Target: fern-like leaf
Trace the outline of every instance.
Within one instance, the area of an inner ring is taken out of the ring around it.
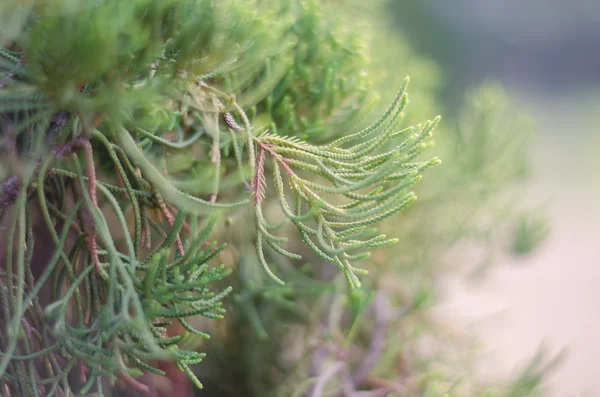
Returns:
[[[439,117],[415,128],[396,130],[398,120],[407,102],[405,84],[388,109],[374,124],[360,131],[338,139],[327,145],[315,146],[292,137],[281,136],[266,132],[255,137],[258,153],[254,179],[256,183],[264,181],[264,153],[268,154],[273,170],[273,178],[277,199],[286,218],[295,225],[302,240],[320,259],[337,265],[344,274],[351,289],[361,286],[358,275],[366,274],[366,270],[356,267],[355,262],[369,256],[370,250],[395,243],[396,239],[375,233],[366,227],[376,224],[405,208],[416,200],[416,195],[406,190],[419,180],[421,171],[441,163],[437,157],[425,162],[410,162],[424,148],[423,141],[428,138],[439,121]],[[299,256],[284,249],[279,245],[287,240],[275,236],[268,231],[269,225],[262,215],[260,208],[264,199],[262,195],[256,200],[257,250],[263,267],[269,268],[264,258],[262,243],[265,242],[277,252],[289,258],[295,259]],[[394,147],[387,142],[401,137],[406,138]],[[288,199],[291,194],[295,203],[291,206]],[[393,147],[382,152],[381,148]],[[315,182],[315,175],[322,180]]]

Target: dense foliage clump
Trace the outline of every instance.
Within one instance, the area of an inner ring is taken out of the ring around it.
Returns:
[[[434,375],[414,340],[431,296],[432,266],[460,235],[442,218],[451,199],[459,198],[460,217],[472,196],[483,197],[521,175],[518,171],[492,184],[500,170],[488,166],[500,150],[502,165],[523,156],[513,145],[496,146],[496,124],[474,130],[470,119],[456,137],[442,145],[442,155],[460,160],[451,164],[454,179],[438,176],[439,188],[423,188],[427,200],[411,211],[403,211],[418,199],[413,191],[425,170],[441,163],[433,154],[424,158],[439,117],[411,126],[405,120],[408,78],[379,117],[372,118],[381,86],[366,49],[366,35],[349,27],[329,2],[282,0],[224,1],[198,0],[78,0],[11,2],[0,5],[0,102],[2,149],[0,212],[4,245],[1,253],[0,395],[8,396],[108,394],[116,383],[143,393],[157,387],[151,375],[169,376],[168,364],[189,377],[198,386],[228,383],[232,395],[322,395],[337,390],[349,397],[360,390],[418,396],[427,390],[449,391],[454,373]],[[398,327],[407,338],[400,344],[391,339],[390,327]],[[475,105],[472,110],[485,117],[498,109]],[[400,272],[418,268],[409,284]],[[495,189],[470,190],[482,183]],[[461,227],[476,227],[461,220]]]

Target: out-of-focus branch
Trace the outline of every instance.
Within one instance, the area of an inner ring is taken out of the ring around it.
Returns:
[[[378,293],[374,300],[373,308],[375,315],[375,326],[372,334],[372,338],[366,355],[353,375],[353,380],[355,385],[361,385],[378,362],[385,345],[385,339],[387,335],[389,323],[393,318],[393,312],[390,307],[388,299],[383,293]]]

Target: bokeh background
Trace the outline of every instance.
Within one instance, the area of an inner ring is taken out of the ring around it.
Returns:
[[[485,345],[481,371],[491,376],[510,373],[524,360],[534,355],[537,347],[543,343],[553,354],[566,347],[566,357],[548,379],[549,391],[551,397],[600,396],[597,359],[600,355],[600,214],[600,45],[600,2],[592,0],[555,1],[551,0],[431,0],[409,1],[393,0],[389,7],[395,25],[419,53],[436,61],[441,70],[443,104],[450,113],[470,88],[488,79],[500,81],[522,108],[530,112],[535,120],[535,136],[530,150],[535,169],[533,183],[522,195],[523,201],[541,206],[550,220],[551,232],[540,248],[524,259],[504,259],[476,280],[448,277],[443,284],[445,300],[436,309],[441,315],[452,318],[481,336]]]

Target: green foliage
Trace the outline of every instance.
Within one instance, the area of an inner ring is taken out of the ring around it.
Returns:
[[[134,382],[135,368],[160,373],[150,361],[167,358],[191,375],[187,365],[199,362],[204,355],[177,347],[190,335],[205,335],[185,321],[188,316],[221,317],[220,301],[231,289],[215,294],[207,288],[227,274],[223,266],[210,269],[206,262],[217,254],[216,247],[203,248],[220,211],[248,204],[248,198],[225,203],[216,196],[240,197],[239,187],[250,172],[255,205],[258,258],[271,275],[263,250],[263,241],[287,258],[302,259],[278,245],[284,240],[272,235],[260,209],[266,194],[265,169],[273,168],[275,191],[286,218],[296,226],[303,241],[322,259],[338,265],[352,288],[359,285],[354,262],[368,257],[368,250],[395,242],[366,228],[405,208],[415,197],[405,190],[418,180],[417,174],[439,161],[409,162],[423,150],[422,141],[429,136],[438,119],[412,129],[397,130],[397,122],[407,100],[403,89],[383,116],[369,127],[319,146],[287,136],[302,130],[306,137],[324,129],[317,125],[335,112],[348,119],[362,100],[334,107],[345,98],[367,97],[362,81],[352,57],[342,57],[353,52],[331,35],[315,3],[288,5],[268,11],[265,2],[252,3],[148,1],[59,2],[52,6],[36,3],[23,30],[2,53],[2,83],[0,109],[5,116],[3,138],[11,144],[10,178],[4,184],[3,208],[13,208],[6,234],[9,240],[2,281],[7,291],[3,313],[7,322],[0,372],[7,374],[8,387],[27,395],[36,391],[69,393],[73,385],[66,379],[72,367],[80,366],[81,380],[80,393],[103,390],[102,378]],[[37,239],[28,202],[39,210],[55,247],[49,263],[32,263],[32,254],[19,249],[28,238],[30,250]],[[166,174],[184,181],[190,175],[202,184],[197,172],[208,163],[213,173],[209,199],[192,194]],[[29,305],[43,287],[50,288],[50,304],[37,312],[28,312]],[[252,124],[246,113],[270,116],[269,124],[282,135],[265,132]],[[40,334],[40,352],[17,337],[23,329]],[[171,318],[179,322],[187,332],[174,336],[164,336]],[[293,211],[287,202],[282,173],[296,198]],[[395,149],[377,152],[388,140],[407,136]],[[296,107],[309,106],[313,109],[297,122],[293,118]],[[293,22],[266,29],[273,15]],[[290,38],[295,60],[286,63],[289,44],[273,46]],[[40,276],[25,276],[34,267],[43,267]],[[235,86],[236,97],[216,88]],[[29,367],[29,376],[20,376],[21,363]],[[230,190],[223,193],[220,185],[228,179]],[[334,197],[347,197],[347,204],[339,204]],[[117,227],[110,226],[109,215],[115,217]],[[209,214],[206,228],[197,226]],[[329,45],[320,45],[324,35]],[[322,69],[307,66],[322,63]],[[157,222],[153,211],[162,214]]]
[[[540,245],[549,234],[549,228],[547,219],[537,214],[524,213],[517,217],[514,228],[514,235],[511,247],[512,252],[516,255],[525,255],[530,253],[540,246]]]
[[[263,241],[283,255],[292,259],[301,259],[298,255],[288,252],[279,246],[280,239],[267,231],[278,226],[268,224],[262,213],[261,205],[265,195],[264,158],[269,155],[273,162],[275,186],[284,216],[295,224],[302,239],[322,260],[335,264],[343,271],[350,286],[359,287],[360,283],[356,275],[360,270],[351,265],[351,261],[367,258],[369,253],[368,249],[390,245],[398,241],[380,234],[373,237],[374,230],[366,228],[391,216],[413,202],[416,198],[413,193],[407,193],[406,189],[419,180],[419,173],[440,162],[437,158],[426,162],[410,163],[412,159],[420,154],[424,147],[422,143],[431,133],[440,118],[418,127],[395,131],[396,123],[407,101],[403,88],[383,116],[372,125],[358,132],[340,138],[325,146],[317,147],[292,139],[266,134],[259,136],[255,177],[253,183],[256,205],[256,219],[258,234],[257,246],[260,261],[268,268],[262,250]],[[285,196],[282,174],[286,175],[296,200],[294,212],[290,207]],[[375,155],[371,155],[378,147],[385,146],[388,141],[404,135],[409,137],[392,149]],[[341,195],[352,201],[342,205],[331,204],[322,198],[320,194]],[[325,185],[300,177],[294,167],[327,180],[332,185]],[[306,225],[308,219],[316,223],[316,228]],[[371,189],[366,194],[357,193],[365,189]]]
[[[320,369],[331,375],[351,373],[352,391],[398,392],[402,386],[410,396],[433,392],[433,384],[454,384],[453,374],[437,373],[418,346],[424,338],[436,332],[425,320],[440,259],[452,243],[476,229],[477,222],[448,222],[449,214],[461,218],[470,207],[486,212],[486,201],[521,173],[522,152],[514,133],[502,137],[504,114],[495,113],[500,103],[495,95],[479,95],[471,104],[462,128],[441,145],[441,155],[450,159],[450,173],[431,175],[437,183],[416,185],[424,171],[440,163],[437,157],[422,159],[440,118],[410,127],[416,116],[404,117],[408,79],[376,120],[369,115],[379,96],[391,96],[367,55],[368,32],[348,25],[332,11],[340,5],[298,0],[213,1],[209,0],[71,0],[18,2],[11,0],[0,5],[0,39],[0,125],[3,142],[0,232],[6,245],[1,258],[0,394],[10,396],[103,394],[118,382],[142,391],[152,387],[135,378],[144,373],[165,374],[156,361],[168,361],[198,385],[219,383],[223,373],[236,372],[241,396],[299,395],[310,389],[315,397],[329,390],[329,378],[317,377]],[[434,107],[428,88],[417,91],[417,117]],[[404,375],[392,368],[402,359],[412,374]],[[412,65],[426,65],[403,47]],[[527,235],[538,228],[524,223],[518,231]],[[370,382],[373,373],[389,382],[383,386]],[[514,250],[526,251],[539,238],[532,232],[529,244]],[[395,69],[388,82],[402,84]],[[209,331],[215,343],[200,343]],[[405,387],[395,380],[400,375],[407,380]],[[371,268],[375,275],[358,279]],[[421,201],[410,189],[420,189]]]

